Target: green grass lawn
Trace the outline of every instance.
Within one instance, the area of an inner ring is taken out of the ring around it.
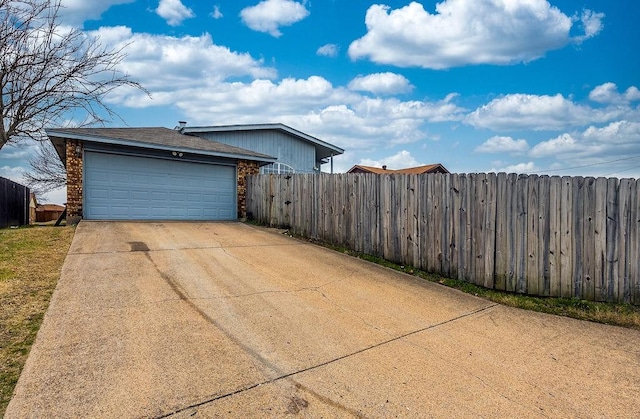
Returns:
[[[3,416],[39,328],[60,275],[61,268],[71,243],[75,231],[73,227],[32,227],[13,229],[0,229],[0,417]]]

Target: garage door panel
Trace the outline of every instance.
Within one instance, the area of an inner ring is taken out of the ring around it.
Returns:
[[[146,190],[133,190],[131,193],[131,199],[135,201],[141,201],[145,202],[149,200],[150,198],[150,192]]]
[[[97,187],[87,192],[89,198],[94,198],[101,199],[108,198],[109,194],[108,189],[98,188]]]
[[[115,184],[113,183],[120,184],[129,184],[131,181],[131,175],[125,174],[115,173],[111,173],[105,178],[109,179],[110,183]]]
[[[130,209],[129,206],[113,205],[112,204],[109,208],[109,214],[112,214],[117,217],[125,217],[130,213]]]
[[[150,183],[150,180],[148,175],[144,174],[135,173],[130,176],[130,183],[138,185],[146,185]]]
[[[235,166],[214,165],[100,153],[87,151],[85,155],[85,219],[169,219],[192,220],[231,220],[236,218]]]
[[[148,179],[148,185],[159,186],[166,186],[168,181],[168,176],[165,174],[154,174],[153,176],[149,176]]]
[[[177,192],[173,191],[175,192],[171,192],[169,198],[172,202],[173,203],[182,203],[186,202],[186,194],[181,192]]]
[[[113,189],[112,192],[112,196],[111,194],[112,199],[117,201],[120,200],[128,201],[130,199],[130,195],[128,190],[118,189]]]
[[[148,207],[140,207],[132,206],[131,211],[132,214],[134,218],[145,217],[148,213]]]

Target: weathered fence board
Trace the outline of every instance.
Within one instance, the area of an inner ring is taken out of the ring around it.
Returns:
[[[561,221],[561,276],[557,279],[560,283],[560,297],[573,297],[574,286],[572,286],[573,276],[573,260],[574,244],[572,238],[573,225],[572,221],[573,217],[573,183],[571,177],[562,177],[560,213]]]
[[[562,200],[562,179],[558,177],[550,177],[549,182],[549,247],[548,251],[549,255],[549,293],[546,295],[552,295],[557,296],[561,295],[561,288],[560,279],[562,274],[561,267],[561,239],[562,235],[561,222],[561,215],[559,210]]]
[[[597,301],[640,303],[640,182],[634,179],[617,179],[500,174],[376,175],[372,174],[334,175],[261,175],[248,178],[247,210],[255,220],[277,226],[289,226],[295,233],[345,246],[399,263],[456,278],[489,288],[533,295],[582,298]]]

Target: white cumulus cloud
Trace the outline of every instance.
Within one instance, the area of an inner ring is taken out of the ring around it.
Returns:
[[[118,88],[105,99],[112,105],[139,109],[165,105],[175,111],[176,118],[184,118],[191,125],[235,124],[274,122],[282,122],[329,142],[353,150],[359,159],[362,153],[422,141],[432,137],[426,124],[462,120],[467,110],[457,105],[457,94],[450,94],[439,100],[403,100],[393,97],[376,97],[341,86],[334,85],[324,77],[313,75],[303,78],[279,78],[275,69],[246,53],[233,51],[226,47],[215,44],[209,34],[181,37],[132,32],[130,28],[122,26],[101,29],[91,34],[100,36],[106,47],[125,48],[126,56],[117,68],[140,82],[151,94],[151,98],[136,90]],[[402,82],[398,85],[406,87],[407,83]]]
[[[578,151],[581,147],[577,140],[569,133],[565,133],[557,137],[540,143],[533,147],[529,154],[533,157],[541,157],[556,156],[560,154],[570,153]]]
[[[24,185],[25,183],[23,177],[25,171],[23,167],[19,167],[7,166],[0,166],[0,176],[13,181],[20,184]]]
[[[215,19],[219,19],[223,17],[223,15],[220,9],[219,5],[215,5],[214,8],[213,12],[209,15]]]
[[[262,61],[255,59],[248,54],[231,51],[228,47],[216,45],[209,34],[204,34],[197,37],[190,36],[176,37],[143,33],[132,33],[128,27],[117,27],[101,28],[91,34],[99,36],[103,43],[115,48],[124,48],[127,55],[118,68],[124,72],[131,75],[132,79],[140,81],[142,85],[153,93],[153,101],[136,91],[119,90],[112,93],[107,100],[118,102],[123,101],[129,106],[144,106],[171,103],[170,91],[189,88],[206,87],[231,77],[276,78],[276,72],[273,68],[265,67]],[[134,96],[118,96],[130,93]]]
[[[337,45],[333,44],[326,44],[322,46],[317,49],[316,53],[317,55],[331,57],[333,58],[337,56],[339,51],[339,47]]]
[[[546,95],[510,94],[493,100],[487,104],[478,108],[467,116],[465,122],[477,128],[486,128],[501,131],[528,129],[539,131],[550,130],[559,130],[577,126],[583,126],[595,123],[609,122],[634,112],[630,107],[611,106],[600,109],[578,104],[560,94],[552,96]]]
[[[510,165],[500,167],[493,167],[488,171],[491,172],[499,173],[499,172],[524,174],[535,173],[540,171],[539,167],[536,166],[534,162],[524,162]]]
[[[579,43],[583,41],[596,35],[601,32],[604,26],[602,22],[605,16],[603,13],[597,13],[590,10],[584,10],[582,14],[579,19],[581,23],[584,30],[584,35],[578,36],[574,38],[574,42]]]
[[[401,8],[392,10],[389,6],[378,4],[372,5],[367,11],[365,21],[367,32],[363,37],[354,41],[349,48],[349,55],[353,60],[367,58],[379,64],[389,64],[404,67],[417,67],[439,69],[468,65],[485,64],[507,65],[523,62],[529,62],[544,56],[546,52],[564,47],[572,42],[578,43],[598,33],[603,15],[584,10],[581,21],[584,27],[584,35],[572,38],[569,34],[575,21],[545,0],[444,0],[436,5],[436,14],[427,13],[422,4],[415,2]]]
[[[377,73],[364,76],[360,76],[353,79],[348,85],[349,89],[357,91],[367,91],[376,94],[383,94],[390,95],[411,92],[413,88],[408,79],[401,75],[389,72]]]
[[[292,0],[264,0],[254,6],[245,8],[241,11],[240,15],[244,23],[250,28],[255,31],[268,33],[275,37],[280,37],[282,34],[279,29],[282,26],[289,26],[307,17],[310,13],[303,4]]]
[[[103,12],[115,5],[130,3],[136,0],[105,0],[97,1],[75,0],[62,0],[61,3],[60,16],[61,20],[64,24],[76,27],[81,27],[84,21],[89,20],[96,20],[100,18]]]
[[[507,136],[494,136],[486,141],[475,149],[476,152],[483,153],[522,153],[528,150],[529,146],[526,140],[522,139],[517,139],[517,140]]]
[[[388,169],[394,169],[394,170],[425,165],[425,163],[419,162],[408,150],[401,150],[396,154],[376,160],[368,159],[361,159],[358,164],[366,166],[377,167],[387,166]]]
[[[580,165],[586,162],[594,163],[611,161],[620,158],[640,155],[640,143],[638,139],[640,135],[640,122],[622,120],[613,122],[601,127],[591,126],[581,132],[564,133],[549,140],[540,142],[530,150],[529,155],[535,158],[553,157],[570,165]]]
[[[633,86],[630,87],[622,94],[618,92],[618,88],[616,84],[609,82],[598,86],[589,93],[589,99],[596,102],[606,104],[622,104],[640,100],[640,91],[637,87]]]
[[[192,10],[188,8],[179,0],[160,0],[156,13],[161,17],[166,20],[169,25],[174,26],[179,26],[184,20],[195,16]]]

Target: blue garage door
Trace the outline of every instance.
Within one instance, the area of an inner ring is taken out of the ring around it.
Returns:
[[[124,220],[232,220],[237,218],[236,207],[236,168],[231,166],[195,163],[92,152],[86,151],[84,158],[84,219],[105,220],[111,219]]]

